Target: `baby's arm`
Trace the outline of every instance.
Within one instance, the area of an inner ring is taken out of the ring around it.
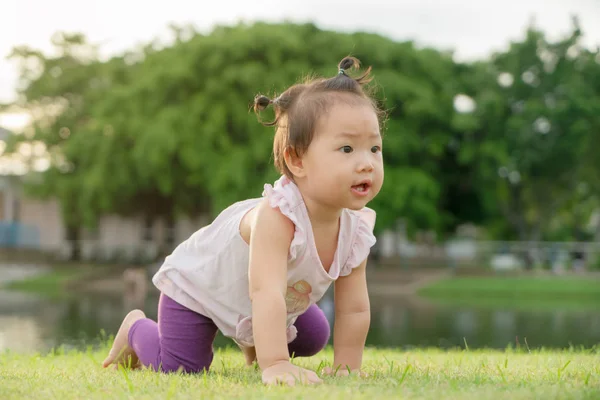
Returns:
[[[295,228],[292,222],[277,209],[271,208],[267,202],[263,201],[257,208],[251,223],[249,269],[249,291],[252,304],[253,333],[257,359],[259,366],[263,373],[263,382],[268,384],[280,381],[293,385],[297,379],[311,383],[319,383],[320,380],[315,373],[290,364],[286,330],[286,321],[287,313],[285,299],[287,288],[287,259],[290,245],[294,235]]]
[[[334,334],[334,360],[333,371],[338,371],[345,374],[348,370],[359,371],[361,366],[364,347],[370,324],[370,305],[366,280],[366,259],[348,275],[338,278],[335,283],[334,290],[335,315]]]
[[[287,288],[287,259],[289,247],[294,234],[294,227],[292,222],[284,216],[276,209],[271,208],[266,201],[260,204],[251,225],[249,267],[249,292],[252,303],[253,323],[253,332],[258,364],[263,371],[273,364],[289,360],[286,333],[286,314],[285,295]]]

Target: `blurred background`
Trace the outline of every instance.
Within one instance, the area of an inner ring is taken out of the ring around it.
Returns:
[[[380,195],[370,206],[378,212],[377,241],[368,266],[373,318],[368,345],[386,347],[590,347],[600,343],[600,153],[600,2],[593,0],[528,0],[482,1],[463,0],[293,1],[223,1],[207,3],[178,0],[152,4],[140,1],[3,0],[0,11],[0,351],[45,352],[57,347],[80,348],[95,344],[116,332],[126,311],[138,306],[155,318],[158,295],[150,280],[167,253],[234,201],[261,196],[263,184],[279,177],[272,165],[272,131],[261,126],[248,109],[256,93],[277,94],[307,74],[334,76],[339,59],[351,53],[374,70],[376,97],[389,112],[384,141],[386,180]],[[320,303],[333,323],[332,295],[328,294]],[[217,345],[232,344],[219,336]]]

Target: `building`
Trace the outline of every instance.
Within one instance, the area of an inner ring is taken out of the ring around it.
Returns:
[[[0,174],[0,246],[15,246],[18,239],[18,229],[15,224],[17,219],[18,207],[18,203],[15,189],[18,178],[5,172],[3,168]],[[0,157],[11,134],[7,129],[0,128]]]

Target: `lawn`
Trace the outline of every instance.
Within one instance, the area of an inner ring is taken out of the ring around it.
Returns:
[[[68,289],[67,285],[72,282],[76,282],[84,279],[89,280],[100,277],[104,277],[109,274],[122,271],[123,267],[118,265],[117,266],[100,264],[96,265],[76,264],[68,264],[66,265],[53,265],[49,271],[33,277],[10,282],[4,285],[2,289],[34,293],[52,299],[56,299],[68,297],[75,295],[73,291]]]
[[[226,399],[233,398],[256,399],[274,398],[347,399],[399,398],[406,399],[533,399],[600,399],[600,372],[599,351],[594,349],[562,351],[537,350],[532,352],[513,350],[502,351],[457,349],[449,352],[434,349],[403,352],[398,350],[366,349],[364,368],[370,377],[324,378],[324,384],[317,387],[266,387],[261,383],[259,371],[244,366],[241,352],[231,349],[218,349],[210,373],[198,375],[160,374],[145,370],[138,371],[101,369],[100,364],[107,349],[79,352],[56,352],[46,355],[24,355],[8,353],[0,355],[0,392],[4,400],[28,398],[59,399]],[[317,370],[332,359],[332,350],[328,349],[313,358],[294,360],[299,365]]]
[[[509,277],[496,276],[492,277],[457,277],[441,280],[419,289],[418,294],[427,298],[441,300],[445,303],[452,304],[465,304],[481,306],[509,306],[513,308],[521,308],[540,307],[544,308],[597,309],[600,302],[600,279],[588,277],[565,277],[555,276],[525,277]]]
[[[58,269],[31,278],[10,282],[4,287],[7,289],[35,293],[50,298],[57,298],[64,297],[68,294],[64,289],[65,284],[72,279],[80,277],[82,273],[75,269]]]

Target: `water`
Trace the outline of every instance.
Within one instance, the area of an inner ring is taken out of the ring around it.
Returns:
[[[517,338],[524,347],[526,340],[529,347],[565,348],[571,345],[589,347],[600,343],[600,311],[576,311],[548,310],[542,311],[506,309],[498,310],[480,309],[475,306],[454,306],[434,305],[416,298],[383,297],[373,294],[371,299],[372,321],[367,344],[380,347],[464,347],[466,342],[470,348],[505,348],[510,344],[515,345]],[[108,335],[116,333],[125,314],[133,307],[139,306],[119,296],[110,297],[86,295],[71,300],[49,301],[34,295],[0,291],[0,352],[7,350],[22,352],[44,352],[62,345],[68,348],[82,348],[99,343],[102,329]],[[150,318],[156,318],[157,296],[153,294],[146,298],[142,307]],[[329,319],[333,323],[333,304],[330,296],[320,303]],[[231,345],[232,341],[218,336],[215,346]]]

